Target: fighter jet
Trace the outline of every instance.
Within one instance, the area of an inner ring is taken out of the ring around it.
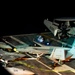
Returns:
[[[52,21],[51,21],[47,19],[44,20],[44,24],[53,34],[53,35],[58,37],[58,39],[61,39],[70,37],[74,37],[75,35],[74,31],[75,33],[75,18],[56,18]]]
[[[54,62],[58,64],[60,64],[59,61],[56,60],[59,60],[63,62],[66,61],[70,61],[70,59],[75,59],[75,39],[72,45],[72,48],[64,47],[50,46],[41,45],[38,47],[34,46],[36,47],[29,47],[31,46],[24,48],[20,48],[22,49],[17,48],[18,51],[21,52],[19,51],[28,53],[32,54],[36,54],[36,57],[37,59],[42,57],[40,56],[44,56],[43,55],[48,58]],[[38,43],[34,41],[37,45]],[[48,54],[48,55],[47,56],[47,54]]]
[[[36,43],[34,45],[36,46],[24,46],[26,45],[19,47],[14,48],[17,50],[15,51],[19,53],[23,53],[23,52],[27,54],[27,55],[31,54],[35,54],[37,56],[33,57],[29,56],[32,58],[30,59],[34,58],[38,59],[42,57],[40,56],[44,56],[48,58],[54,62],[61,65],[59,61],[57,60],[63,61],[61,62],[66,61],[70,61],[70,59],[75,59],[75,41],[74,39],[73,43],[71,47],[65,47],[53,46],[49,46],[43,45],[39,43],[34,40],[32,41]],[[14,57],[14,54],[13,53],[8,53],[10,56],[12,54]],[[43,40],[42,38],[40,42],[44,41]],[[21,54],[18,54],[16,55],[20,55]],[[7,54],[5,51],[6,55],[7,55]],[[24,58],[24,53],[23,55]],[[21,57],[23,56],[20,56],[20,58]],[[4,52],[3,51],[3,53],[4,53]]]

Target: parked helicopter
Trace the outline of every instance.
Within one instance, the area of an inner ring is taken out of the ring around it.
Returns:
[[[47,20],[49,19],[45,19],[44,21],[44,25],[53,33],[53,35],[58,37],[58,39],[61,39],[71,37],[75,37],[75,18],[56,18],[52,21],[54,22]]]

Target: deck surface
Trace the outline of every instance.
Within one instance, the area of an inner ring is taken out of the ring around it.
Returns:
[[[23,69],[26,70],[24,69],[32,71],[33,72],[37,75],[75,75],[75,60],[72,60],[68,62],[66,62],[61,66],[54,67],[51,65],[53,65],[51,60],[43,56],[38,60],[34,59],[35,60],[23,60],[11,62],[6,66],[12,66]],[[5,36],[2,38],[7,40],[5,41],[7,41],[13,45],[13,46],[18,47],[18,45],[21,45],[26,44],[24,43],[31,45],[29,46],[33,45],[32,46],[36,43],[32,42],[32,41],[36,34],[34,35],[35,34],[29,35],[24,34],[22,35],[17,35],[9,36]],[[52,45],[61,46],[60,44],[62,43],[60,43],[52,42]],[[52,38],[54,37],[47,34],[44,35],[47,36],[51,38]],[[3,58],[10,58],[8,57],[11,55],[8,54],[9,56],[4,56]],[[30,55],[32,54],[29,55],[34,57],[34,55]],[[12,54],[13,56],[15,55],[13,54]],[[13,58],[12,56],[11,59]],[[1,49],[0,51],[2,51]],[[19,55],[18,57],[20,57]]]

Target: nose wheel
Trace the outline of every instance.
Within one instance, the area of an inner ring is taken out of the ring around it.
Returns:
[[[63,62],[62,61],[58,61],[58,63],[52,62],[51,66],[54,68],[58,66],[62,66],[63,64]]]

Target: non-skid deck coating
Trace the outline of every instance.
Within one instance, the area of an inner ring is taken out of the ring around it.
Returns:
[[[17,61],[9,64],[11,64],[11,66],[14,66],[14,67],[21,68],[21,69],[26,69],[26,70],[29,70],[35,73],[36,75],[42,75],[43,74],[43,75],[66,75],[69,74],[69,75],[71,74],[74,75],[75,74],[74,68],[72,68],[67,65],[64,64],[61,67],[59,66],[53,69],[51,69],[51,63],[48,62],[52,62],[46,59],[46,58],[41,58],[40,60],[27,60],[27,61]],[[64,68],[65,70],[63,70]],[[58,68],[56,69],[56,68]],[[41,61],[40,60],[41,60]],[[46,61],[47,60],[47,61]]]
[[[65,62],[62,66],[58,66],[54,68],[52,66],[52,61],[49,59],[43,56],[38,60],[27,60],[23,61],[25,60],[12,62],[8,65],[11,66],[12,66],[20,68],[29,70],[33,72],[37,75],[75,75],[75,70],[74,72],[75,68],[75,60],[72,60],[68,62]],[[7,40],[5,41],[7,41],[16,47],[19,45],[26,44],[28,44],[30,46],[34,46],[35,43],[33,41],[36,35],[37,34],[25,34],[21,35],[15,35],[9,36],[5,36],[2,38]],[[52,36],[53,35],[48,35],[51,33],[44,33],[46,34],[42,33],[41,35],[44,34],[44,35],[49,37],[52,38],[57,39]],[[60,46],[58,45],[62,43],[58,42],[60,43],[54,43],[55,41],[54,42],[53,40],[52,45],[56,46]],[[32,56],[31,54],[30,56]],[[14,57],[14,54],[13,55]]]

